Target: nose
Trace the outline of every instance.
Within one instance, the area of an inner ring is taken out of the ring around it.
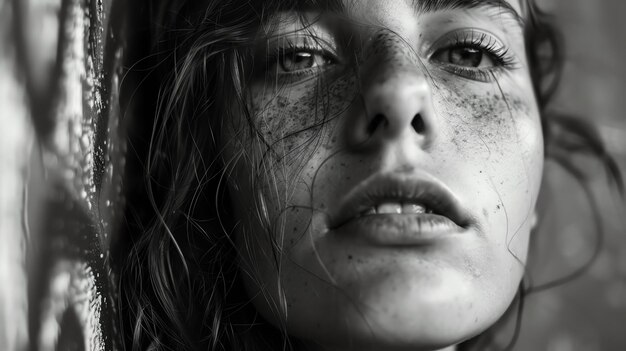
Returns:
[[[418,147],[426,148],[436,136],[436,123],[433,112],[431,87],[426,77],[424,66],[408,43],[398,38],[397,34],[383,33],[374,37],[363,56],[359,73],[362,102],[356,113],[351,114],[347,129],[349,134],[347,139],[353,147],[366,148],[386,145],[407,139]]]

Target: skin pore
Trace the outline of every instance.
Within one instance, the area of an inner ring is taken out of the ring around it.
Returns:
[[[530,230],[543,167],[543,142],[539,115],[528,70],[521,24],[512,11],[522,14],[518,1],[505,1],[513,11],[492,0],[473,6],[471,1],[455,1],[462,6],[422,6],[426,2],[372,0],[345,2],[341,13],[307,11],[302,17],[292,12],[280,12],[263,33],[252,82],[247,91],[255,133],[249,133],[244,116],[224,125],[226,159],[233,160],[229,190],[232,197],[234,216],[242,220],[235,229],[245,284],[255,306],[268,321],[307,343],[310,350],[431,350],[449,348],[488,329],[501,317],[515,296],[524,271]],[[437,211],[456,224],[443,231],[400,229],[406,240],[391,235],[416,215],[386,215],[379,213],[359,219],[349,216],[342,221],[345,204],[360,193],[386,192],[381,202],[394,211],[405,202],[406,184],[422,189],[436,183],[437,195],[452,198],[462,216]],[[404,189],[395,195],[388,194],[394,186]]]

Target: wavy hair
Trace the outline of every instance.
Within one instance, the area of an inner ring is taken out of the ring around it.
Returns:
[[[223,157],[220,146],[222,125],[233,119],[233,106],[240,106],[250,125],[249,133],[255,133],[250,114],[246,109],[245,94],[247,71],[251,65],[250,45],[260,25],[278,9],[295,5],[287,1],[181,1],[146,1],[133,3],[128,20],[128,51],[126,55],[129,68],[122,86],[130,146],[127,160],[125,225],[112,250],[112,268],[118,279],[120,331],[124,348],[134,350],[290,350],[298,348],[298,341],[290,339],[286,331],[272,326],[257,313],[244,289],[232,234],[236,221],[229,212],[229,197],[226,183],[231,162]],[[526,0],[525,36],[532,80],[541,115],[547,157],[555,160],[574,176],[592,199],[584,171],[572,161],[572,152],[595,157],[606,169],[610,179],[623,189],[620,173],[615,163],[604,147],[598,134],[586,122],[550,111],[549,103],[558,86],[563,60],[560,36],[552,25],[553,20],[538,8],[533,0]],[[517,318],[516,333],[507,345],[496,345],[498,325],[459,346],[461,350],[509,349],[515,344],[526,295],[549,287],[521,283],[518,295],[503,319]],[[588,263],[572,275],[553,282],[550,286],[571,279],[587,268]],[[311,6],[329,6],[324,2],[310,0]]]

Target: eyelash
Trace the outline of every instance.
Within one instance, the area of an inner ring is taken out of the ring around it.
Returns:
[[[474,31],[457,32],[453,34],[451,38],[444,39],[451,43],[435,51],[430,58],[448,50],[467,48],[478,50],[489,56],[494,63],[493,67],[481,68],[477,67],[473,68],[442,62],[437,62],[442,68],[452,73],[474,80],[486,82],[490,82],[494,79],[496,74],[515,68],[516,63],[509,50],[488,34]]]
[[[281,59],[298,52],[306,52],[314,56],[321,56],[326,64],[333,64],[338,62],[338,60],[334,54],[316,45],[311,45],[306,43],[302,44],[292,44],[290,43],[285,46],[277,48],[267,56],[266,63],[267,70],[273,70],[277,76],[278,75],[289,78],[298,78],[309,75],[324,69],[324,67],[317,66],[309,68],[290,71],[277,72],[278,67],[281,65],[280,61]]]

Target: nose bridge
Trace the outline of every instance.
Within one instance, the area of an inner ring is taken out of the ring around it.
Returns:
[[[411,44],[395,33],[388,30],[381,30],[370,39],[364,50],[359,71],[363,109],[360,122],[357,126],[365,124],[365,130],[360,131],[379,143],[392,142],[401,135],[408,135],[418,141],[424,146],[434,135],[434,126],[430,86],[425,68]]]
[[[411,44],[399,35],[389,30],[379,30],[369,41],[365,48],[362,58],[365,67],[367,67],[365,74],[370,78],[378,80],[395,78],[399,75],[406,73],[416,75],[420,73],[423,69],[419,56],[413,48]]]
[[[361,74],[362,80],[362,91],[368,115],[384,114],[387,119],[410,118],[419,113],[424,108],[426,101],[430,96],[430,92],[424,66],[410,44],[403,40],[400,36],[389,31],[385,31],[377,35],[372,43]]]

